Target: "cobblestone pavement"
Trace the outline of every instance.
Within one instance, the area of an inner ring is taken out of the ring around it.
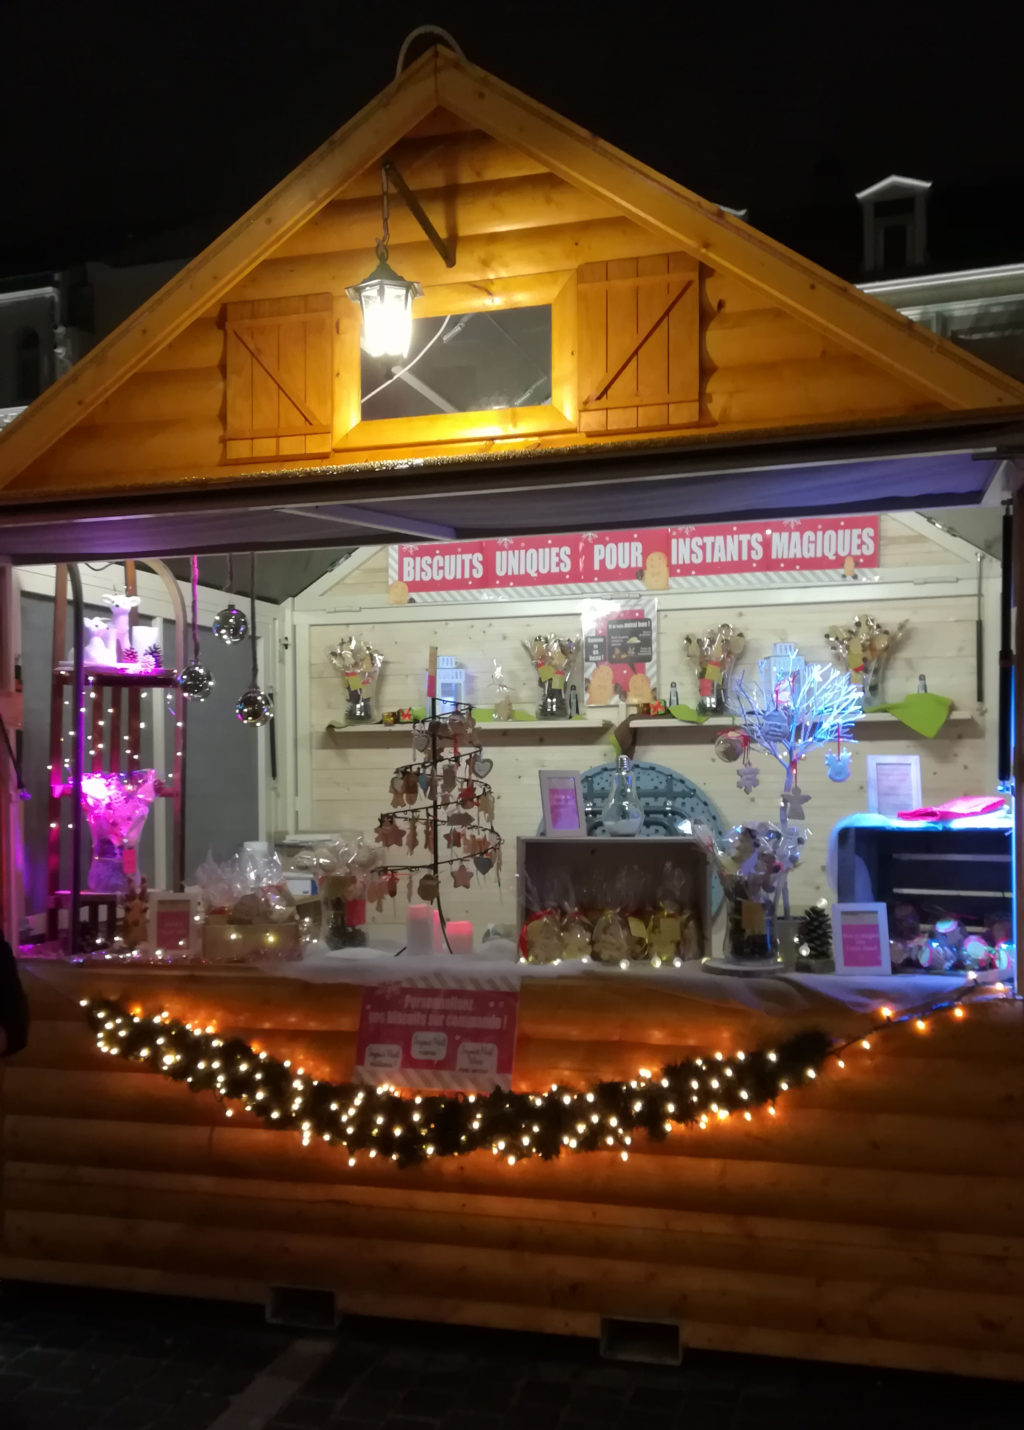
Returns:
[[[591,1342],[382,1321],[350,1320],[329,1337],[294,1333],[265,1325],[260,1309],[152,1297],[8,1284],[0,1288],[0,1430],[592,1430],[897,1430],[1012,1430],[1024,1422],[1024,1386],[703,1352],[688,1352],[680,1368],[605,1364]]]

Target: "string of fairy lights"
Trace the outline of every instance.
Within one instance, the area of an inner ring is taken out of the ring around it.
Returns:
[[[71,774],[71,758],[63,754],[63,742],[65,738],[76,739],[76,733],[73,726],[61,735],[60,780],[53,780],[53,764],[46,764],[46,770],[51,778],[51,784],[59,791],[66,787],[70,790]],[[91,727],[86,737],[87,755],[92,758],[102,755],[102,732],[106,726],[106,717],[102,715]],[[98,692],[94,687],[95,677],[91,675],[87,677],[87,688],[85,692],[92,701],[98,699]],[[130,746],[132,738],[129,732],[121,736],[124,746]],[[149,690],[139,689],[141,700],[149,700]],[[71,700],[66,697],[63,701],[63,709],[71,709]],[[140,758],[139,753],[133,751],[130,758],[138,764]],[[117,753],[111,750],[112,768],[116,766]],[[146,720],[141,719],[138,727],[140,731],[146,730]],[[59,821],[51,821],[50,829],[59,828]],[[176,719],[177,728],[183,728],[183,720]],[[88,707],[82,706],[79,713],[88,714]],[[93,745],[93,738],[99,736],[100,745]],[[65,826],[69,831],[73,829],[73,825],[68,821]],[[177,751],[175,756],[182,759],[182,751]]]
[[[213,1091],[227,1104],[239,1104],[270,1128],[298,1131],[305,1146],[317,1139],[347,1150],[349,1167],[362,1157],[386,1159],[406,1168],[436,1157],[461,1156],[485,1149],[511,1166],[529,1158],[553,1159],[565,1153],[614,1152],[628,1162],[636,1133],[660,1143],[678,1128],[705,1129],[735,1116],[750,1122],[762,1107],[773,1117],[780,1097],[815,1080],[828,1060],[842,1071],[851,1052],[871,1050],[877,1036],[907,1023],[923,1035],[936,1015],[965,1018],[964,998],[979,994],[972,981],[943,1000],[902,1013],[880,1008],[881,1023],[854,1037],[836,1041],[819,1030],[801,1031],[772,1049],[691,1058],[664,1066],[658,1073],[643,1067],[632,1080],[598,1082],[583,1090],[554,1084],[541,1093],[495,1090],[489,1094],[408,1094],[388,1084],[374,1087],[324,1081],[235,1037],[220,1038],[214,1025],[196,1025],[173,1018],[166,1010],[150,1016],[112,999],[81,999],[101,1052],[143,1063],[196,1091]],[[999,983],[982,1001],[1014,997]]]

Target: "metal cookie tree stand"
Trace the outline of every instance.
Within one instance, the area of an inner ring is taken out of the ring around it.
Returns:
[[[450,713],[438,713],[436,691],[436,648],[431,648],[428,678],[429,715],[413,726],[413,743],[422,758],[397,768],[391,778],[392,808],[380,815],[374,839],[384,850],[404,850],[411,854],[422,846],[430,856],[422,861],[381,865],[375,872],[376,887],[370,893],[396,895],[401,875],[406,877],[407,897],[412,898],[413,880],[418,875],[416,893],[427,903],[437,905],[444,946],[451,952],[442,904],[441,876],[449,870],[454,888],[470,888],[474,874],[500,876],[502,838],[493,826],[495,795],[485,778],[493,766],[472,737],[476,725],[470,704],[456,704]]]

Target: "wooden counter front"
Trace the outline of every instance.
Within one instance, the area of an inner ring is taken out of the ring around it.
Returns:
[[[897,1028],[781,1100],[775,1118],[764,1111],[707,1130],[678,1130],[657,1147],[637,1137],[626,1165],[614,1154],[585,1154],[515,1166],[483,1153],[406,1170],[364,1160],[350,1170],[342,1150],[266,1129],[241,1109],[227,1122],[219,1100],[97,1051],[77,1000],[86,994],[118,997],[233,1032],[334,1080],[350,1074],[361,989],[245,973],[105,971],[24,965],[35,1020],[29,1048],[0,1071],[2,1202],[1,1277],[263,1301],[270,1286],[331,1288],[343,1311],[595,1336],[606,1316],[679,1322],[684,1345],[1024,1379],[1024,1022],[1019,1002],[970,1007],[963,1022],[936,1016],[925,1035]],[[521,996],[517,1069],[520,1088],[625,1075],[686,1055],[766,1046],[809,1024],[839,1036],[867,1028],[871,1020],[830,1005],[827,1014],[784,1019],[676,995],[654,986],[527,982]]]

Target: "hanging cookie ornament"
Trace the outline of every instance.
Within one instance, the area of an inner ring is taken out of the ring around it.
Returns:
[[[232,645],[242,642],[247,636],[249,627],[247,619],[243,612],[237,608],[232,600],[216,614],[212,623],[213,634],[226,644]],[[227,554],[227,576],[226,591],[233,596],[234,591],[233,568],[233,555]]]
[[[191,563],[192,603],[192,617],[191,628],[193,648],[193,660],[184,667],[177,677],[177,682],[185,699],[201,702],[207,698],[214,686],[214,679],[209,670],[201,663],[198,618],[198,557],[193,555]]]
[[[837,739],[836,748],[825,751],[825,766],[828,779],[833,782],[842,783],[849,779],[851,772],[851,765],[852,751],[842,748],[841,739]]]
[[[736,784],[739,789],[752,796],[754,789],[758,787],[760,778],[760,772],[758,767],[747,762],[738,769]]]
[[[453,883],[455,887],[464,888],[469,888],[472,883],[472,874],[469,868],[464,864],[458,864],[453,871]]]
[[[250,553],[250,607],[249,630],[251,653],[251,684],[236,703],[236,716],[245,726],[262,727],[273,717],[273,709],[270,697],[262,691],[259,685],[255,601],[255,553]]]

